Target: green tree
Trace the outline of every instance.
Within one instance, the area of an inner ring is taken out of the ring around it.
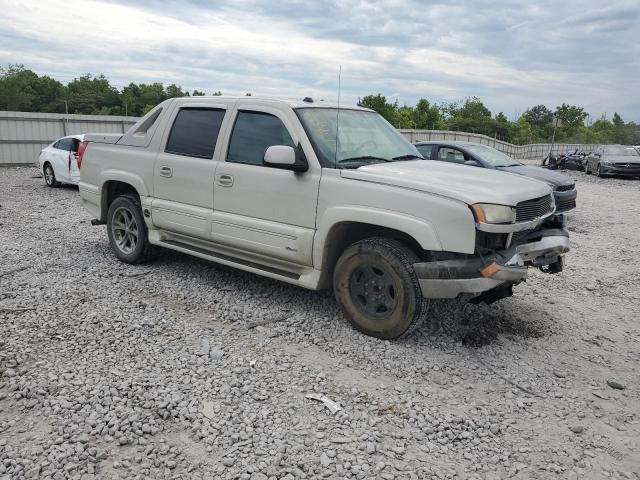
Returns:
[[[205,93],[203,91],[199,91],[196,89],[192,92],[191,96],[195,97],[198,96],[205,96]]]
[[[119,92],[115,87],[111,86],[107,78],[103,75],[95,77],[90,74],[87,74],[75,79],[67,85],[69,113],[94,114],[123,114],[123,108]]]
[[[388,102],[385,96],[384,96],[379,93],[376,95],[368,95],[362,98],[359,103],[360,106],[374,110],[386,119],[390,123],[394,124],[396,115],[396,106],[393,104]]]
[[[443,119],[440,113],[440,109],[436,105],[432,105],[425,99],[420,99],[413,109],[413,121],[415,126],[412,128],[421,129],[439,129],[443,127]]]
[[[0,67],[0,110],[54,112],[64,112],[64,86],[59,82],[47,76],[40,77],[33,71],[25,69],[23,65],[10,65],[5,68]]]
[[[556,137],[557,140],[568,140],[578,132],[579,126],[584,125],[584,121],[587,115],[583,108],[576,106],[563,103],[562,105],[557,107],[554,115],[561,120],[561,125]]]
[[[533,129],[531,124],[526,120],[524,116],[521,116],[518,120],[511,125],[511,141],[516,144],[523,145],[531,142],[533,135]]]
[[[544,127],[549,124],[553,123],[553,112],[544,105],[537,105],[526,110],[522,116],[529,124],[535,127]]]

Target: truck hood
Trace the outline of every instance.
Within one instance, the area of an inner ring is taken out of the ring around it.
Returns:
[[[547,169],[538,166],[522,165],[516,165],[518,166],[496,167],[496,170],[517,174],[532,178],[546,182],[554,187],[573,185],[575,184],[574,180],[566,175]]]
[[[551,194],[551,188],[546,184],[536,180],[492,170],[442,162],[430,162],[422,160],[410,160],[364,166],[356,169],[341,169],[341,177],[350,179],[377,183],[416,190],[462,201],[468,204],[481,203],[490,203],[514,206],[519,202]]]

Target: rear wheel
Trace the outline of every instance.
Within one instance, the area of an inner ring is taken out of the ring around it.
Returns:
[[[398,241],[385,238],[370,238],[355,243],[346,249],[337,262],[334,273],[334,293],[346,316],[354,328],[368,335],[383,339],[394,339],[410,333],[425,320],[428,310],[428,301],[424,299],[413,266],[419,259],[413,251]]]
[[[44,173],[43,171],[45,181],[48,187],[54,188],[59,186],[61,184],[56,179],[54,171],[51,165],[52,164],[46,163],[44,169]]]
[[[107,229],[110,244],[116,256],[123,262],[134,264],[148,260],[152,254],[152,248],[148,241],[148,231],[144,221],[139,199],[136,195],[126,194],[116,198],[110,205],[107,216]]]

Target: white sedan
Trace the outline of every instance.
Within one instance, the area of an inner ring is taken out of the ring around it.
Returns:
[[[46,184],[50,187],[56,187],[63,183],[78,185],[80,178],[80,174],[77,163],[77,156],[79,147],[83,140],[83,135],[71,135],[56,140],[41,151],[39,158],[40,169],[43,173]]]

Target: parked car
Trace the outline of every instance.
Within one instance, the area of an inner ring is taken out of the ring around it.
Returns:
[[[587,159],[584,172],[588,174],[593,173],[600,177],[610,175],[634,177],[640,177],[640,153],[634,146],[610,145],[598,147]]]
[[[57,187],[62,183],[78,185],[80,178],[80,174],[77,163],[78,151],[84,137],[83,135],[71,135],[59,139],[53,142],[42,150],[39,157],[39,163],[40,169],[43,174],[46,184],[50,187]]]
[[[431,141],[416,143],[416,147],[425,159],[436,160],[496,170],[521,175],[546,182],[553,189],[557,213],[564,213],[576,207],[577,192],[574,180],[567,176],[538,166],[527,165],[492,147],[476,143],[464,142]]]
[[[106,224],[109,241],[116,256],[125,263],[137,263],[149,258],[151,246],[161,246],[311,289],[331,288],[352,326],[369,335],[389,339],[408,333],[428,317],[429,298],[452,298],[463,294],[488,303],[512,295],[512,288],[526,279],[528,265],[553,273],[562,270],[562,255],[569,250],[568,233],[554,222],[555,204],[551,189],[544,183],[487,169],[475,172],[463,166],[424,161],[414,146],[378,114],[362,107],[339,108],[324,102],[261,99],[254,97],[171,98],[156,107],[124,134],[86,135],[80,155],[80,197],[97,224]]]

